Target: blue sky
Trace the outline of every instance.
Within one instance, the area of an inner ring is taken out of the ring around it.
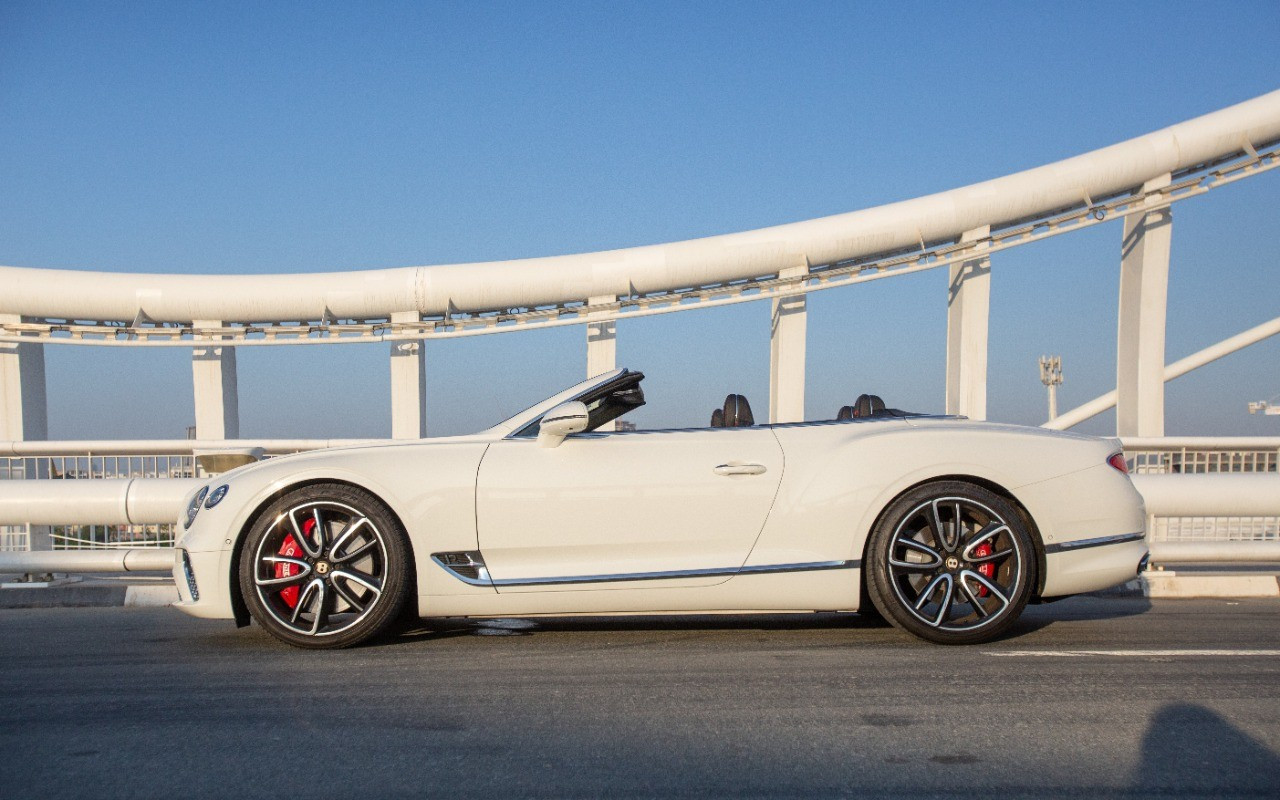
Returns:
[[[0,264],[146,272],[257,273],[370,268],[546,255],[678,240],[837,213],[963,185],[1104,146],[1280,87],[1280,7],[1275,3],[839,3],[581,3],[29,3],[8,1],[0,14]],[[1001,254],[993,268],[990,417],[1039,424],[1046,411],[1035,359],[1043,352],[1064,356],[1064,410],[1113,388],[1120,228],[1117,223]],[[946,276],[936,271],[813,295],[810,302],[808,413],[823,418],[864,390],[907,409],[942,410]],[[1279,174],[1271,173],[1175,206],[1168,347],[1170,361],[1280,314]],[[621,323],[618,361],[649,374],[641,425],[701,424],[728,391],[745,392],[763,415],[768,395],[768,305],[756,303]],[[240,349],[241,425],[244,436],[384,436],[390,428],[386,345]],[[180,437],[193,416],[188,350],[47,347],[51,438]],[[429,425],[433,435],[475,430],[583,376],[585,332],[575,328],[427,343]],[[1170,434],[1278,434],[1280,418],[1247,415],[1245,403],[1280,393],[1280,341],[1268,341],[1168,385]],[[1080,429],[1108,434],[1114,424],[1109,414]]]

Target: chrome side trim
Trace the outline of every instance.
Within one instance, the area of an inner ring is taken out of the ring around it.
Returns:
[[[469,585],[475,586],[492,587],[494,583],[489,574],[482,557],[478,551],[438,553],[431,555],[432,560],[454,577]],[[475,570],[476,576],[472,577],[458,570]]]
[[[741,574],[762,574],[840,569],[855,569],[860,567],[860,560],[839,561],[704,569],[601,575],[512,579],[492,579],[492,585],[500,587],[583,584],[594,583],[621,582],[677,579],[722,576],[730,577]]]
[[[1137,541],[1145,538],[1145,534],[1141,532],[1131,533],[1107,536],[1048,545],[1044,548],[1046,555],[1082,549]]]

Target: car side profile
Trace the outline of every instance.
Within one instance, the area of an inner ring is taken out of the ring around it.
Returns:
[[[876,611],[896,626],[932,643],[965,644],[986,641],[1006,631],[1029,602],[1107,588],[1135,577],[1146,557],[1143,502],[1129,479],[1118,440],[898,411],[867,394],[826,421],[757,425],[745,396],[729,395],[705,428],[614,431],[614,421],[645,403],[639,372],[621,369],[592,377],[478,434],[347,447],[272,458],[214,477],[188,499],[174,569],[184,611],[197,617],[256,621],[277,639],[305,648],[345,647],[389,633],[406,617],[512,617],[559,614]]]

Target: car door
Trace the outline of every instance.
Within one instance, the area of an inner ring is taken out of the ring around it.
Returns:
[[[479,547],[498,592],[607,589],[631,582],[679,578],[682,586],[710,585],[726,580],[747,558],[771,508],[783,471],[783,453],[771,428],[752,427],[577,434],[553,448],[540,447],[534,438],[510,438],[491,444],[479,467],[476,498]]]

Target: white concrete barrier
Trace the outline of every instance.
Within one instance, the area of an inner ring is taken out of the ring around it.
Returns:
[[[185,496],[203,483],[202,479],[168,478],[127,478],[123,479],[0,480],[0,525],[73,525],[80,524],[113,525],[172,523],[177,522]]]
[[[148,571],[167,571],[173,568],[176,551],[172,548],[136,548],[132,549],[14,552],[0,552],[0,572],[11,573],[92,573],[99,572],[110,573]]]
[[[1207,474],[1160,474],[1132,475],[1133,483],[1144,498],[1148,514],[1163,517],[1239,517],[1280,516],[1280,473],[1211,473]]]
[[[1158,564],[1263,563],[1280,563],[1280,541],[1156,541],[1149,544],[1152,562]]]

